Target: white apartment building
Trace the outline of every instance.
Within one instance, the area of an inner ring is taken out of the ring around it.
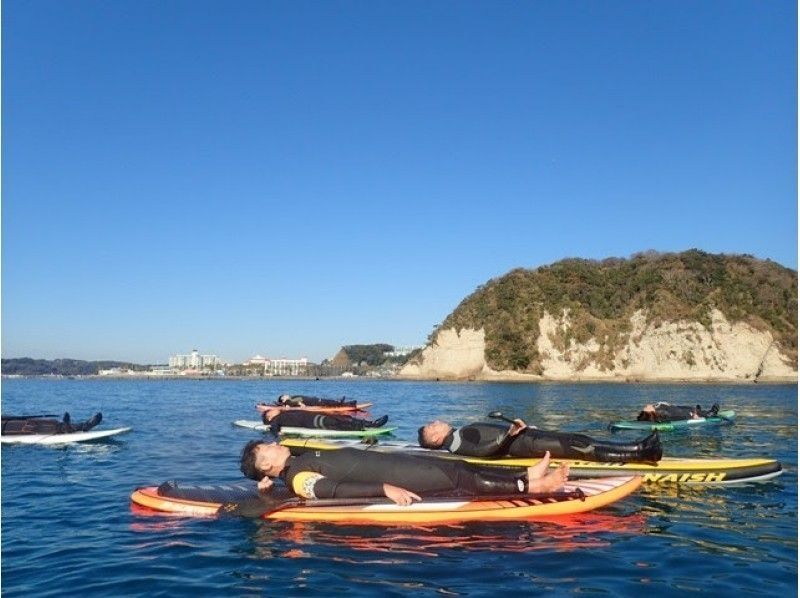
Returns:
[[[299,359],[287,359],[283,358],[277,359],[267,359],[265,365],[265,374],[269,375],[288,376],[305,375],[308,370],[308,359],[304,357]]]
[[[252,366],[263,367],[264,374],[268,376],[284,376],[305,375],[308,371],[308,367],[309,363],[307,358],[294,359],[280,358],[275,359],[261,356],[256,354],[255,356],[243,362],[243,366]]]
[[[169,367],[178,370],[192,369],[199,370],[208,367],[214,367],[224,365],[223,361],[215,355],[200,355],[197,349],[193,349],[190,354],[178,355],[169,356]]]

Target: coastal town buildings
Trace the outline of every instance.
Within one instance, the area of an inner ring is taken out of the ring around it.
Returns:
[[[264,375],[271,376],[289,376],[306,375],[308,372],[309,361],[305,357],[297,359],[280,358],[276,359],[264,357],[260,355],[257,355],[244,362],[244,366],[250,366],[263,367]]]
[[[224,361],[215,355],[200,355],[197,349],[193,349],[190,354],[181,354],[170,356],[169,361],[169,367],[176,370],[201,370],[205,368],[214,368],[224,366]]]

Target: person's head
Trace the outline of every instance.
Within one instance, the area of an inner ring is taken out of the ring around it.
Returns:
[[[419,428],[418,433],[418,441],[420,446],[424,448],[435,449],[441,448],[446,438],[452,430],[452,426],[444,421],[436,420]]]
[[[277,477],[285,466],[290,454],[289,448],[273,443],[266,443],[260,440],[252,440],[243,449],[240,462],[240,469],[245,476],[251,479],[259,481],[266,476],[271,477]]]
[[[277,402],[279,405],[283,405],[287,403],[291,398],[292,397],[288,394],[280,394],[278,398]]]

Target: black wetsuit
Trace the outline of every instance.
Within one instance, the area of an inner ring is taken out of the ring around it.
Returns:
[[[445,439],[442,447],[453,453],[470,456],[485,457],[511,456],[516,457],[541,457],[549,450],[552,458],[572,459],[607,462],[636,461],[656,461],[661,458],[662,450],[657,435],[652,435],[637,443],[599,442],[584,434],[564,433],[527,428],[514,437],[510,435],[508,426],[486,423],[476,423],[453,430]]]
[[[63,422],[45,417],[27,416],[2,416],[2,435],[25,435],[29,434],[46,435],[70,433],[90,430],[101,421],[102,415],[98,414],[86,422],[74,423],[70,421],[69,414],[65,414]]]
[[[423,456],[369,452],[352,448],[345,448],[333,451],[310,451],[298,457],[290,457],[280,476],[294,493],[307,498],[344,498],[385,496],[382,484],[386,483],[403,488],[423,496],[471,496],[526,493],[528,488],[527,472],[517,473],[472,465],[461,461],[438,459]]]
[[[65,427],[63,423],[55,419],[35,418],[26,418],[2,417],[2,435],[44,434],[56,434],[65,433]]]
[[[638,421],[668,422],[673,421],[681,421],[693,419],[694,416],[701,417],[706,417],[715,415],[718,410],[718,405],[714,405],[710,411],[703,411],[699,405],[695,407],[676,405],[672,405],[668,403],[657,403],[655,406],[655,414],[649,412],[641,411],[637,418]]]
[[[288,410],[280,413],[270,421],[267,418],[266,411],[262,416],[264,423],[270,426],[271,432],[276,435],[283,426],[333,430],[360,431],[370,426],[371,421],[344,415],[332,415],[296,410]]]
[[[319,398],[317,397],[301,395],[292,395],[289,399],[283,402],[279,402],[276,404],[280,405],[296,407],[304,406],[335,407],[355,407],[358,403],[354,400],[345,400],[344,396],[341,400]]]

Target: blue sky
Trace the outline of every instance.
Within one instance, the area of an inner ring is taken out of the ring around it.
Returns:
[[[154,363],[195,348],[236,361],[255,355],[330,358],[343,343],[418,344],[475,287],[516,267],[536,267],[569,256],[600,258],[645,250],[676,251],[696,247],[710,252],[749,253],[797,269],[796,5],[790,1],[429,2],[101,1],[4,0],[2,7],[2,353],[4,357],[115,359]]]

